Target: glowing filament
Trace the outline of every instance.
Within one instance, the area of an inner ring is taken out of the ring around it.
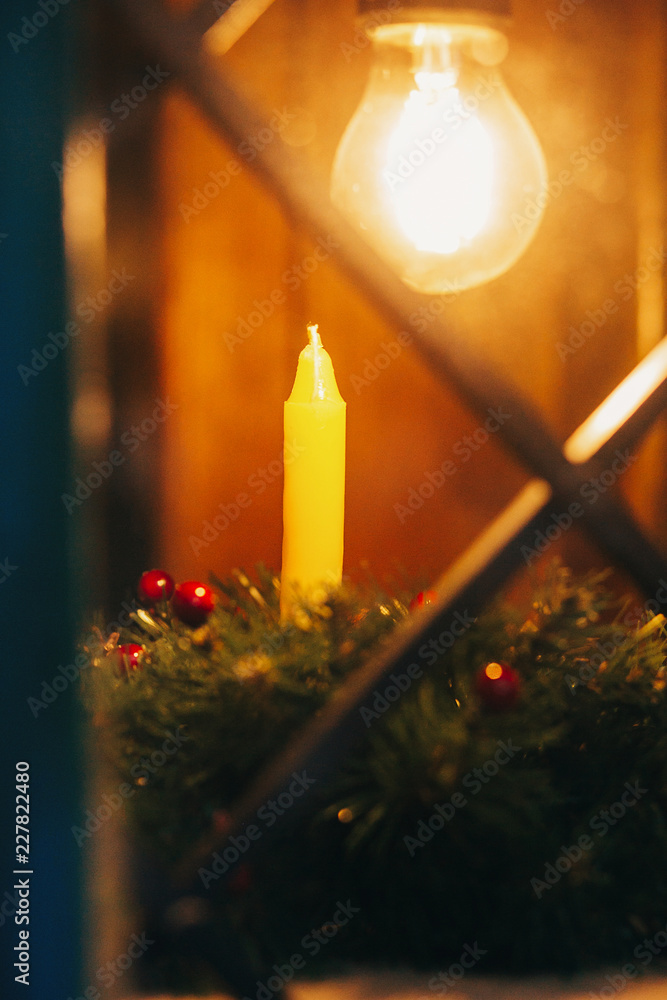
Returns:
[[[458,89],[450,84],[451,74],[422,71],[416,74],[417,89],[411,91],[397,125],[389,139],[384,177],[387,183],[392,210],[402,231],[418,251],[451,255],[467,244],[484,229],[491,213],[494,191],[494,148],[488,132],[478,119],[463,107]]]

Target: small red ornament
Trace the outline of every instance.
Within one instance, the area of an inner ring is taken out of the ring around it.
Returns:
[[[409,607],[412,612],[427,605],[430,605],[436,602],[438,596],[436,591],[429,589],[430,590],[423,591],[417,594],[410,603]]]
[[[134,643],[119,645],[115,650],[115,654],[121,675],[127,677],[131,671],[140,670],[139,657],[144,651],[141,645]]]
[[[172,598],[172,607],[175,615],[184,623],[192,627],[199,627],[205,623],[213,609],[215,601],[213,591],[207,586],[197,581],[187,581],[177,585]]]
[[[252,887],[254,881],[251,867],[247,864],[241,863],[234,874],[230,877],[227,884],[230,891],[235,894],[241,895]]]
[[[150,606],[158,602],[170,599],[174,591],[174,581],[171,575],[160,569],[153,569],[143,573],[139,581],[137,588],[138,597],[142,603]]]
[[[231,825],[231,815],[228,811],[221,809],[217,809],[213,811],[211,819],[216,834],[225,834],[229,829]]]
[[[479,671],[476,678],[476,689],[479,696],[486,707],[495,711],[504,711],[510,709],[517,701],[520,690],[520,678],[518,673],[506,663],[490,662]]]

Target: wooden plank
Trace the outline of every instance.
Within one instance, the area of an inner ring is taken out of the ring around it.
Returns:
[[[467,350],[464,332],[435,318],[425,331],[413,333],[415,342],[437,375],[454,386],[466,402],[478,413],[486,415],[489,405],[503,408],[512,415],[497,434],[532,472],[550,483],[555,495],[566,503],[579,500],[583,481],[606,473],[605,464],[593,457],[580,472],[569,463],[550,434],[540,413],[509,381],[498,376],[478,353],[475,357]],[[285,208],[317,234],[326,237],[334,234],[341,245],[337,253],[338,262],[382,313],[396,323],[407,326],[411,315],[418,309],[424,298],[403,285],[391,269],[379,259],[329,201],[327,180],[317,175],[305,158],[278,141],[266,145],[253,161],[253,167]],[[179,76],[188,93],[217,130],[237,145],[250,133],[258,134],[267,124],[262,115],[245,99],[221,66],[203,51],[198,34],[185,24],[175,22],[157,0],[118,0],[135,26]],[[584,510],[590,533],[615,562],[626,568],[645,592],[651,594],[667,567],[661,555],[640,531],[622,502],[606,494]]]
[[[625,421],[608,420],[606,437],[599,429],[579,432],[579,466],[569,462],[546,428],[541,415],[507,379],[501,379],[481,357],[471,355],[462,332],[435,319],[425,332],[413,336],[436,374],[453,385],[476,413],[485,414],[489,405],[507,409],[512,415],[498,434],[536,476],[440,581],[438,601],[398,630],[390,647],[354,675],[290,747],[262,773],[235,810],[229,834],[240,831],[266,799],[280,793],[295,768],[303,768],[322,781],[365,730],[358,708],[392,674],[419,660],[419,647],[447,627],[455,615],[473,617],[522,562],[521,548],[551,513],[552,505],[579,498],[586,479],[605,472],[606,446],[619,434],[632,443],[662,400],[664,372],[636,395],[634,409],[624,411]],[[404,286],[330,204],[326,179],[314,174],[308,162],[278,142],[272,142],[257,156],[254,167],[284,208],[320,236],[334,234],[341,246],[336,259],[379,310],[394,323],[405,325],[423,300]],[[264,118],[246,101],[228,76],[203,50],[193,30],[171,22],[160,5],[149,0],[119,0],[168,66],[176,70],[187,91],[218,132],[236,145],[265,126]],[[617,563],[627,569],[647,593],[652,593],[661,575],[667,572],[664,560],[644,537],[621,501],[604,494],[586,512],[586,526]],[[180,892],[203,893],[193,871],[209,852],[224,845],[211,841],[203,844],[183,868]],[[271,838],[264,838],[260,849],[266,848]]]

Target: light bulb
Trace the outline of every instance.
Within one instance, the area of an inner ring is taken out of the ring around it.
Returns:
[[[529,122],[511,96],[497,68],[508,50],[505,34],[487,24],[463,23],[440,12],[437,21],[378,25],[369,31],[374,51],[374,63],[367,89],[343,136],[335,158],[332,177],[332,199],[380,255],[391,263],[406,284],[421,292],[432,294],[454,293],[491,280],[511,267],[531,242],[543,213],[535,208],[548,180],[543,154]]]

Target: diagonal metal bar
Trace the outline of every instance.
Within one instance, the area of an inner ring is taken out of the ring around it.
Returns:
[[[545,480],[533,479],[439,581],[437,603],[416,616],[397,632],[390,647],[354,674],[320,714],[259,776],[234,810],[227,835],[204,840],[186,860],[168,898],[172,900],[184,894],[206,896],[204,885],[195,875],[199,867],[210,865],[215,851],[223,851],[228,838],[242,832],[255,818],[262,805],[280,795],[289,785],[295,771],[304,771],[321,784],[331,777],[342,759],[363,737],[367,729],[360,710],[376,690],[383,690],[393,675],[423,661],[419,651],[424,644],[440,636],[444,625],[460,620],[470,620],[522,563],[521,545],[530,544],[534,532],[547,526],[553,509],[554,495]],[[621,385],[643,386],[643,395],[636,391],[631,402],[626,390],[627,409],[596,431],[598,439],[594,440],[587,420],[569,440],[586,440],[590,458],[597,443],[600,453],[619,442],[618,434],[635,418],[633,441],[650,423],[640,416],[664,406],[667,394],[667,350],[660,344]],[[234,967],[234,981],[242,993],[250,973]],[[269,850],[274,833],[284,828],[279,821],[261,843],[261,851]],[[291,810],[288,822],[293,823],[308,806],[303,802]],[[209,954],[215,955],[215,933],[212,928],[202,928],[210,937]],[[616,389],[599,409],[618,401]],[[636,376],[649,370],[653,372],[651,379]],[[229,959],[222,972],[229,973]]]
[[[330,202],[326,179],[316,175],[305,158],[283,144],[278,137],[253,160],[252,167],[284,206],[316,235],[333,236],[341,245],[337,252],[337,262],[351,275],[385,315],[409,328],[409,315],[423,304],[424,298],[404,286],[389,267],[374,253]],[[219,63],[202,50],[199,37],[187,24],[176,24],[157,0],[117,0],[146,40],[179,76],[181,83],[215,129],[235,146],[264,127],[267,123],[250,102],[241,96]],[[561,463],[561,451],[551,439],[541,415],[506,382],[499,380],[483,359],[469,355],[461,332],[435,319],[426,334],[412,334],[440,377],[453,383],[472,408],[482,414],[489,405],[510,405],[512,414],[523,413],[523,418],[510,420],[505,426],[507,439],[525,465],[541,475],[544,465]]]
[[[438,601],[407,624],[387,651],[370,662],[350,679],[323,712],[277,760],[261,774],[235,809],[231,833],[242,830],[267,800],[275,797],[286,787],[294,770],[304,768],[321,782],[327,778],[348,749],[364,735],[359,708],[374,690],[389,683],[390,675],[420,661],[419,648],[440,634],[458,612],[462,615],[476,614],[522,563],[521,547],[534,539],[534,533],[549,524],[555,497],[546,481],[533,478],[438,582]],[[596,411],[608,414],[608,419],[591,426],[589,417],[568,440],[577,443],[583,458],[588,459],[622,443],[618,436],[634,420],[632,443],[651,423],[641,415],[658,412],[667,405],[667,344],[667,339],[659,344],[607,398]],[[220,837],[202,842],[183,866],[182,873],[184,879],[219,846]],[[625,406],[619,406],[619,390]]]
[[[296,773],[304,773],[321,789],[347,755],[368,732],[359,709],[376,688],[382,688],[392,673],[404,672],[413,664],[420,664],[419,650],[424,642],[441,635],[443,618],[455,622],[470,621],[521,563],[521,543],[529,543],[532,530],[544,527],[551,491],[546,481],[532,480],[440,582],[438,603],[416,615],[397,633],[388,649],[354,673],[299,736],[268,764],[234,808],[226,834],[206,838],[186,857],[172,881],[157,872],[151,901],[159,933],[181,952],[194,947],[215,966],[236,996],[251,996],[256,977],[251,967],[242,958],[243,951],[235,929],[228,925],[224,928],[225,954],[220,951],[220,931],[211,922],[178,931],[169,924],[168,916],[183,898],[208,900],[211,873],[216,872],[216,859],[233,837],[241,834],[254,822],[261,807],[288,789]],[[295,802],[254,845],[253,861],[270,850],[276,834],[284,833],[287,823],[294,824],[309,807],[307,795]],[[222,891],[232,866],[224,876],[213,884]],[[141,871],[152,870],[152,859],[145,857]]]
[[[488,406],[502,407],[513,416],[502,425],[498,435],[530,470],[551,484],[554,494],[566,504],[578,499],[583,482],[606,472],[603,462],[595,456],[579,468],[567,460],[549,432],[539,411],[508,381],[492,370],[483,358],[470,354],[462,332],[435,319],[425,332],[413,332],[414,341],[436,374],[455,388],[472,409],[485,416]],[[395,274],[368,246],[329,201],[327,180],[314,174],[309,162],[277,139],[259,152],[252,166],[284,206],[314,233],[338,241],[337,262],[391,322],[409,327],[409,318],[423,302],[423,297],[404,286]],[[176,23],[157,0],[116,0],[160,58],[176,71],[188,93],[216,130],[237,146],[249,133],[261,130],[267,122],[235,88],[223,68],[203,50],[199,35],[183,22]],[[628,570],[643,590],[650,593],[665,570],[664,560],[642,533],[620,499],[606,495],[584,512],[589,530],[613,561]]]
[[[389,683],[391,674],[405,672],[410,664],[424,665],[418,651],[424,644],[438,637],[454,623],[462,629],[461,619],[469,623],[522,563],[521,546],[530,542],[534,530],[545,526],[552,494],[547,482],[535,479],[529,482],[509,505],[480,535],[461,558],[457,560],[437,585],[437,601],[409,619],[398,629],[386,651],[372,659],[350,677],[322,711],[256,780],[234,810],[229,831],[224,838],[214,837],[201,843],[182,866],[181,877],[186,881],[228,837],[241,830],[256,816],[259,808],[286,789],[295,770],[305,770],[323,785],[347,753],[368,731],[359,709],[375,691]],[[293,805],[289,815],[295,818],[298,814]]]
[[[186,15],[185,20],[196,33],[206,35],[205,44],[210,50],[220,54],[227,52],[272,4],[275,0],[204,0],[195,6],[193,10]]]
[[[351,677],[323,711],[255,782],[235,810],[228,836],[241,831],[267,799],[280,794],[296,769],[304,769],[321,780],[330,775],[344,755],[365,733],[359,706],[392,674],[419,663],[421,646],[457,619],[469,620],[521,564],[521,543],[529,543],[534,530],[544,526],[555,505],[578,497],[587,478],[603,473],[613,447],[631,447],[664,407],[667,394],[667,349],[663,343],[626,379],[567,442],[564,455],[552,439],[541,418],[512,385],[497,377],[480,359],[470,357],[461,334],[438,322],[414,339],[439,376],[453,384],[472,408],[483,414],[489,405],[508,408],[513,417],[502,429],[503,440],[540,478],[531,481],[439,582],[437,603],[397,631],[392,646]],[[422,300],[403,286],[330,205],[324,180],[313,176],[302,161],[276,143],[257,159],[259,173],[286,207],[317,234],[334,236],[341,244],[339,262],[391,321],[409,325],[409,317]],[[138,28],[177,72],[194,100],[221,134],[238,143],[248,131],[262,128],[262,120],[202,50],[192,26],[175,26],[158,3],[120,0]],[[643,536],[623,505],[605,494],[587,515],[587,527],[617,563],[630,570],[644,591],[651,592],[666,569],[663,560]],[[191,893],[203,895],[202,886],[194,876],[194,866],[221,842],[201,844],[196,856],[190,857],[178,895],[187,887]],[[236,982],[245,981],[247,970],[241,969]]]
[[[248,0],[200,0],[184,15],[183,19],[194,32],[203,35],[213,27],[222,18],[228,17],[229,13],[243,3],[247,4]]]
[[[649,428],[667,405],[667,338],[663,338],[590,415],[565,443],[564,454],[569,461],[575,463],[587,462],[595,455],[604,460],[612,449],[630,447]]]

